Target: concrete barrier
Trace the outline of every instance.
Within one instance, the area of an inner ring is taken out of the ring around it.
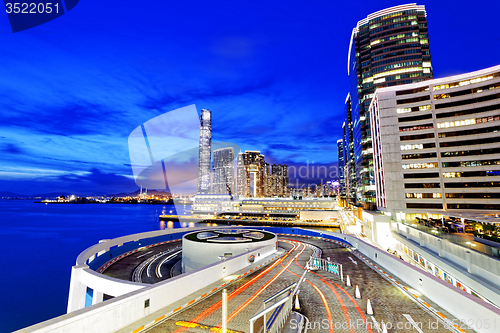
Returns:
[[[462,322],[453,322],[460,326],[462,323],[471,324],[471,328],[477,332],[498,332],[500,327],[500,309],[488,303],[457,288],[442,280],[399,259],[385,251],[375,247],[352,236],[348,235],[341,235],[341,238],[355,246],[359,252],[391,273],[420,293],[424,295]],[[324,236],[335,236],[337,239],[339,234],[327,232],[323,232]]]
[[[500,261],[499,259],[452,242],[446,240],[401,223],[398,223],[398,227],[393,230],[399,230],[400,234],[426,248],[444,258],[445,258],[462,267],[470,273],[477,275],[500,288]]]
[[[92,291],[92,304],[102,303],[104,294],[115,297],[123,295],[143,288],[145,284],[122,280],[106,276],[101,274],[103,266],[109,261],[113,262],[127,256],[135,253],[140,249],[150,247],[180,240],[184,234],[191,232],[194,228],[183,228],[181,229],[173,229],[163,230],[134,234],[109,240],[104,240],[85,250],[77,257],[76,264],[72,268],[67,310],[68,313],[81,309],[90,304],[86,303],[88,293]]]

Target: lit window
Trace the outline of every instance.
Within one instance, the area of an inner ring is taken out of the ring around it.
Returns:
[[[401,145],[401,150],[408,150],[423,149],[423,144],[409,144],[405,145]]]
[[[436,168],[438,167],[438,163],[434,162],[435,163],[415,163],[403,164],[402,167],[404,169],[423,169],[432,168]]]
[[[442,128],[457,127],[471,125],[482,122],[480,121],[476,121],[475,117],[471,119],[459,120],[455,121],[438,123],[437,126],[438,128]]]
[[[448,173],[443,173],[443,177],[446,178],[456,178],[461,177],[461,173],[459,172],[446,172]]]
[[[489,80],[494,78],[500,76],[500,73],[496,73],[488,75],[467,80],[452,83],[443,85],[435,86],[434,85],[433,90],[437,90],[456,87],[459,86],[465,86],[471,84],[477,83]]]

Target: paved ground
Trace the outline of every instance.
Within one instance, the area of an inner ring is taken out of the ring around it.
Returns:
[[[411,323],[412,319],[423,332],[450,332],[432,316],[426,312],[398,289],[393,286],[376,272],[360,261],[346,249],[326,241],[313,239],[305,239],[301,237],[288,237],[320,247],[323,252],[322,258],[330,257],[332,261],[342,264],[344,275],[349,275],[353,287],[348,287],[338,278],[327,272],[318,270],[313,272],[322,277],[322,281],[316,286],[323,291],[328,300],[333,319],[335,332],[371,332],[363,321],[364,316],[372,332],[379,332],[375,323],[386,322],[389,332],[418,332]],[[301,312],[308,317],[312,325],[322,319],[317,314],[316,309],[306,305]],[[369,298],[374,312],[374,316],[366,316],[367,302]],[[356,285],[358,285],[362,298],[354,299]],[[325,332],[329,330],[315,328],[307,332]],[[308,297],[318,296],[313,293],[307,292]],[[354,323],[351,327],[344,324],[348,322]],[[299,297],[304,297],[301,290]]]
[[[308,333],[321,332],[347,332],[351,333],[366,332],[378,333],[382,331],[375,323],[388,323],[388,332],[450,332],[433,317],[396,288],[342,247],[326,241],[299,237],[283,237],[282,240],[286,240],[309,243],[323,249],[323,258],[330,257],[332,261],[343,264],[344,274],[349,274],[353,286],[358,285],[363,299],[354,299],[355,287],[346,287],[339,277],[325,271],[316,271],[306,274],[306,281],[301,284],[299,297],[301,306],[300,312],[309,318]],[[249,332],[249,319],[258,312],[264,300],[298,280],[304,271],[303,267],[313,251],[301,244],[278,264],[271,268],[264,268],[231,285],[227,289],[229,297],[228,308],[229,322],[227,328],[235,332]],[[149,333],[209,332],[211,328],[219,326],[221,322],[220,291],[202,301],[147,330]],[[368,297],[370,299],[375,315],[365,315]],[[280,246],[290,250],[293,244],[280,241]],[[412,321],[419,329],[415,329]],[[293,258],[300,253],[296,260]]]
[[[249,322],[249,318],[258,312],[263,300],[267,298],[298,280],[295,276],[285,271],[279,263],[272,270],[265,267],[252,273],[234,283],[227,288],[229,300],[228,305],[228,316],[234,315],[233,319],[229,321],[228,329],[239,332],[248,332]],[[220,305],[221,295],[221,291],[217,293],[201,302],[171,317],[167,320],[158,325],[151,328],[146,332],[174,332],[178,333],[183,332],[208,332],[211,327],[218,326],[221,321],[221,309]],[[261,288],[274,278],[281,271],[283,271],[280,276],[257,296],[254,294]],[[199,324],[203,327],[198,326],[186,329],[178,325],[189,321],[195,324]],[[305,247],[302,247],[299,251],[295,251],[286,257],[283,262],[285,265],[290,262],[293,257]],[[256,299],[250,303],[235,316],[235,311],[239,311],[238,307],[253,297]],[[292,248],[291,244],[281,242],[279,246],[288,250]],[[304,253],[311,253],[311,251],[306,249]]]
[[[119,260],[106,269],[103,274],[107,276],[129,281],[132,281],[132,276],[135,269],[143,262],[154,256],[166,251],[176,252],[174,249],[181,246],[181,241],[178,241],[142,250],[136,253]],[[148,267],[145,268],[142,275],[142,282],[151,284],[170,278],[170,272],[172,268],[181,258],[181,254],[180,253],[170,258],[171,254],[166,254],[155,259],[149,268],[149,278],[148,275]],[[170,259],[166,261],[162,261],[168,258]],[[159,275],[161,272],[161,278]]]

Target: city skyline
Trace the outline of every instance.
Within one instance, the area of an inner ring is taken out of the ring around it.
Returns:
[[[61,18],[24,32],[12,34],[6,17],[0,21],[0,31],[5,31],[2,52],[4,63],[9,63],[0,82],[2,88],[0,190],[28,194],[72,190],[90,194],[131,191],[137,189],[131,175],[125,139],[132,129],[163,112],[190,104],[211,109],[220,121],[213,128],[213,140],[237,142],[243,150],[260,150],[270,162],[284,163],[299,168],[307,163],[330,167],[337,162],[336,141],[344,135],[336,122],[342,117],[347,86],[346,60],[351,30],[359,20],[376,11],[404,3],[399,1],[368,2],[359,1],[354,12],[351,4],[316,3],[305,8],[301,2],[278,2],[271,7],[259,2],[248,4],[248,14],[241,14],[239,5],[232,4],[210,6],[200,2],[197,6],[152,4],[162,9],[153,14],[122,7],[120,16],[107,17],[94,11],[91,3],[81,4]],[[500,46],[499,37],[494,35],[495,26],[481,8],[472,8],[465,2],[443,2],[419,1],[417,5],[425,5],[427,11],[434,77],[439,78],[494,66]],[[465,13],[474,25],[454,24]],[[498,11],[499,3],[492,1],[487,4],[490,14]],[[215,22],[208,27],[201,23],[208,12]],[[113,12],[114,3],[99,4],[104,12]],[[332,13],[350,13],[334,20]],[[92,27],[86,26],[89,19],[96,23]],[[170,18],[162,21],[162,13]]]

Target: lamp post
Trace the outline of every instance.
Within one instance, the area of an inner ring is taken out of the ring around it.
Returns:
[[[227,290],[225,289],[223,289],[222,294],[222,333],[227,333]]]

